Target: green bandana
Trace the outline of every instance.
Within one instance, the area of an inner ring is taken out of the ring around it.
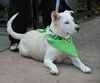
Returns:
[[[45,37],[49,44],[50,45],[55,48],[65,53],[75,57],[78,57],[78,55],[75,47],[72,40],[72,37],[66,38],[59,36],[58,36],[54,34],[46,34]],[[46,30],[44,29],[38,29],[35,31],[42,33],[46,32]]]

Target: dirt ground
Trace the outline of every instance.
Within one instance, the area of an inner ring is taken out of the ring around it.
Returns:
[[[71,64],[67,63],[68,64],[57,64],[59,71],[60,72],[58,76],[57,74],[56,76],[50,74],[49,70],[45,67],[44,67],[42,63],[34,60],[32,59],[25,58],[21,56],[20,55],[19,53],[15,53],[11,52],[8,50],[6,50],[2,52],[0,52],[0,83],[100,83],[100,17],[98,17],[91,19],[91,20],[84,23],[80,24],[81,28],[80,33],[74,35],[74,39],[76,46],[78,50],[79,55],[82,61],[92,69],[92,73],[90,74],[85,74],[83,73],[78,69]]]

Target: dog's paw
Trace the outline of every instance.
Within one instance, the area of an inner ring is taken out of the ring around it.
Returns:
[[[88,73],[86,74],[91,73],[91,69],[89,67],[85,66],[86,67],[81,68],[82,72],[86,73]]]
[[[50,72],[52,73],[50,74],[57,75],[58,73],[58,69],[56,68],[52,68]]]

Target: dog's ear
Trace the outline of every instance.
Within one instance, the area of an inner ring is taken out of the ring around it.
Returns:
[[[56,23],[60,17],[58,13],[55,11],[54,10],[51,14],[51,18],[53,23]]]
[[[74,11],[65,10],[64,12],[71,15],[72,13],[73,15]]]

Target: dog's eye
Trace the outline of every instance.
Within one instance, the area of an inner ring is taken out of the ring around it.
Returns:
[[[69,22],[65,22],[65,24],[69,24]]]

